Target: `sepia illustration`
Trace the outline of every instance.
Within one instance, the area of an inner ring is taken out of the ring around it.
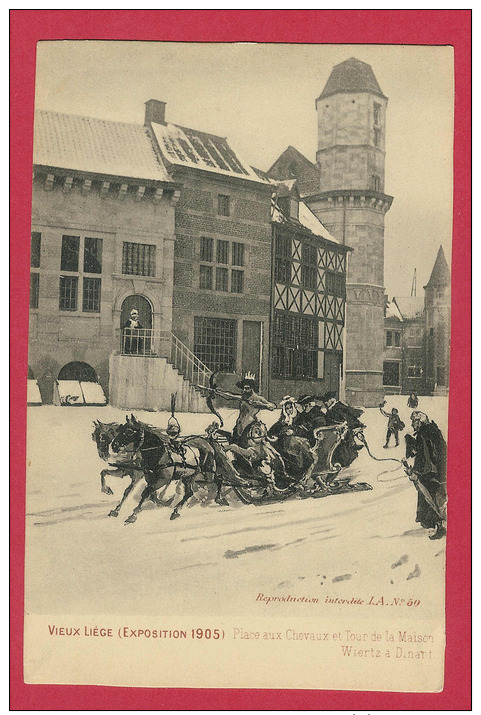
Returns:
[[[453,56],[450,47],[403,46],[205,44],[68,41],[38,44],[33,166],[28,397],[25,659],[25,682],[165,687],[302,688],[436,692],[443,688],[445,552],[449,529],[446,477],[450,344],[453,100]]]

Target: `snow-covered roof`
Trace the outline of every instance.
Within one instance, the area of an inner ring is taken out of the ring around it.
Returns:
[[[300,201],[299,204],[299,222],[313,233],[336,243],[340,243],[340,241],[331,234],[323,225],[315,215],[304,202]]]
[[[395,300],[387,302],[385,318],[395,318],[402,322],[403,322],[403,317],[399,310]]]
[[[274,223],[294,223],[302,226],[307,229],[312,233],[325,239],[338,244],[340,243],[323,225],[315,215],[304,202],[299,201],[299,217],[297,222],[287,217],[279,207],[274,197],[271,203],[271,218]]]
[[[152,122],[151,126],[163,157],[168,164],[199,169],[223,175],[233,176],[262,183],[266,183],[229,143],[226,138],[169,123],[161,124]]]
[[[393,299],[402,315],[404,320],[412,320],[422,316],[424,309],[424,298],[422,297],[410,296],[412,297],[394,297]]]
[[[34,164],[70,170],[148,180],[172,181],[156,152],[148,132],[143,126],[48,111],[36,111],[34,138]]]

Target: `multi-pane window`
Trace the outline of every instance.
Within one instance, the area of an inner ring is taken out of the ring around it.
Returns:
[[[201,265],[199,270],[200,280],[200,288],[207,289],[212,289],[212,276],[213,270],[212,266],[207,266]]]
[[[386,347],[400,347],[401,343],[401,335],[400,331],[388,330],[386,332]]]
[[[344,297],[345,293],[345,276],[341,273],[335,273],[330,271],[326,271],[325,276],[325,281],[326,289],[327,293],[341,297]]]
[[[230,196],[226,195],[218,194],[218,215],[225,216],[230,216]]]
[[[224,264],[228,264],[229,260],[229,242],[225,240],[217,240],[217,246],[216,257],[217,263]]]
[[[234,372],[236,367],[236,342],[237,324],[235,320],[214,318],[194,317],[194,354],[210,369]]]
[[[311,290],[315,290],[317,286],[317,248],[311,244],[303,243],[302,246],[302,255],[301,276],[302,286],[307,289]]]
[[[224,291],[224,292],[228,291],[228,268],[221,268],[217,267],[216,270],[216,290],[219,291]]]
[[[209,237],[201,237],[200,242],[200,260],[207,262],[213,262],[213,244],[214,246],[213,238]]]
[[[308,377],[317,378],[318,354],[318,339],[319,323],[318,319],[312,316],[288,314],[276,311],[274,320],[273,343],[273,372],[277,377],[294,378]]]
[[[30,300],[29,307],[34,309],[38,308],[39,302],[39,273],[31,272],[30,277]]]
[[[128,242],[123,242],[122,267],[122,274],[146,276],[155,276],[156,272],[155,269],[156,249],[156,245]]]
[[[223,292],[244,293],[244,271],[238,268],[234,269],[233,266],[244,267],[244,244],[237,242],[232,242],[222,239],[216,240],[215,245],[213,237],[200,237],[200,258],[201,264],[199,268],[199,288]]]
[[[236,293],[244,293],[244,272],[239,270],[232,270],[231,279],[231,292]]]
[[[31,269],[40,269],[41,251],[41,233],[37,232],[31,232],[31,248],[30,263]],[[35,270],[31,270],[30,277],[30,298],[29,307],[34,309],[38,308],[39,302],[39,281],[40,279],[39,272]]]
[[[77,311],[78,287],[78,277],[74,276],[60,276],[59,303],[59,309],[65,311]]]
[[[244,266],[244,244],[237,242],[232,242],[232,265],[239,266]]]
[[[97,278],[83,277],[83,303],[82,308],[84,312],[100,312],[101,288],[101,279]]]
[[[61,272],[59,284],[59,310],[64,311],[76,311],[80,309],[84,312],[99,313],[101,308],[101,280],[99,276],[102,272],[102,252],[103,242],[101,238],[64,235],[62,241],[60,268]],[[78,305],[81,298],[81,306]]]

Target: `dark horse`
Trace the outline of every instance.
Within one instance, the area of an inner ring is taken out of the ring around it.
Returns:
[[[158,490],[165,487],[174,480],[181,480],[184,487],[184,496],[174,509],[170,518],[172,520],[180,516],[179,512],[194,493],[193,486],[196,481],[214,482],[217,487],[216,502],[222,505],[228,505],[227,499],[221,497],[221,489],[223,484],[222,475],[216,471],[215,452],[211,444],[203,437],[194,436],[183,439],[169,439],[168,435],[153,427],[137,420],[132,414],[119,429],[111,444],[111,449],[116,453],[122,448],[130,445],[133,452],[140,455],[140,465],[146,485],[141,494],[139,503],[124,523],[134,523],[146,500]]]
[[[96,444],[99,457],[109,464],[110,469],[103,469],[101,472],[101,491],[108,495],[113,495],[112,489],[106,483],[105,476],[114,476],[119,478],[130,477],[130,483],[124,491],[123,495],[121,500],[115,508],[109,512],[109,516],[114,517],[118,516],[120,509],[124,502],[135,486],[143,476],[143,472],[140,465],[140,461],[135,459],[135,452],[132,450],[125,450],[117,455],[112,455],[109,447],[123,424],[117,422],[105,423],[96,420],[94,423],[94,431],[92,434],[92,439]],[[161,503],[154,494],[152,496],[154,501],[159,504]]]

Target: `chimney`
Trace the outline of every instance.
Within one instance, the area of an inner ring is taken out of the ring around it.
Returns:
[[[166,102],[161,101],[153,99],[149,99],[145,104],[145,116],[144,125],[146,126],[152,123],[156,123],[166,125],[165,116]]]

